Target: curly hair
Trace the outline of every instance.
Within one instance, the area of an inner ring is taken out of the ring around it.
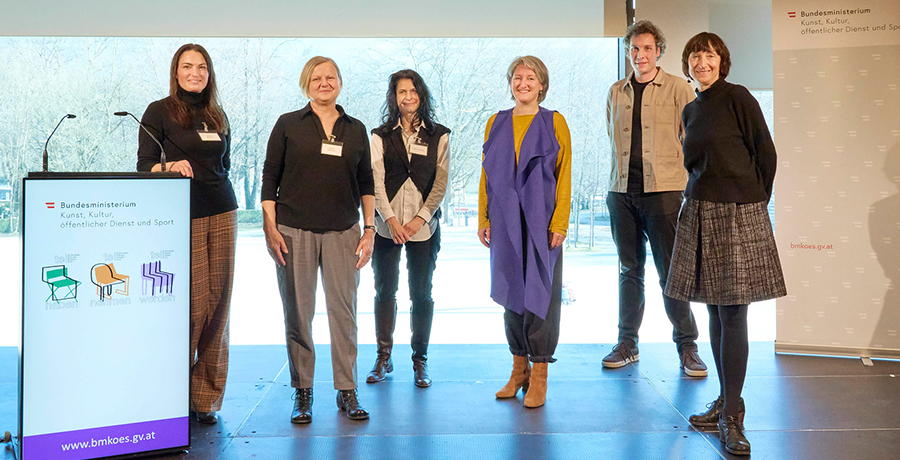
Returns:
[[[393,128],[400,118],[400,111],[396,93],[399,82],[404,79],[411,80],[419,97],[419,106],[417,110],[417,114],[418,120],[424,123],[426,129],[431,130],[435,127],[434,116],[433,102],[428,88],[421,76],[413,70],[409,69],[405,69],[396,72],[391,75],[389,81],[389,86],[386,96],[386,100],[382,108],[382,127]]]
[[[661,30],[651,22],[646,20],[641,20],[628,27],[623,38],[623,44],[627,52],[630,49],[632,40],[635,37],[644,34],[649,34],[653,36],[657,46],[660,49],[660,58],[665,54],[667,42],[665,37]]]

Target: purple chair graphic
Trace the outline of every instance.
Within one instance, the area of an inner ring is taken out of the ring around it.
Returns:
[[[168,294],[172,294],[172,290],[174,279],[174,274],[162,271],[161,268],[161,260],[148,263],[143,263],[141,275],[142,281],[142,294],[146,295],[148,281],[150,284],[150,295],[162,294],[164,287]]]

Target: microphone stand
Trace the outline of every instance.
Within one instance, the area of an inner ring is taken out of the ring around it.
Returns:
[[[55,132],[64,120],[68,118],[76,118],[76,116],[72,114],[68,114],[62,117],[54,129],[48,137],[45,143],[42,156],[42,172],[48,172],[48,152],[47,148],[50,140]]]
[[[166,155],[163,147],[159,140],[153,135],[141,121],[136,118],[136,116],[129,112],[122,111],[120,112],[114,112],[114,115],[119,116],[131,116],[139,125],[151,138],[158,145],[160,149],[160,161],[161,171],[164,172],[166,171]]]

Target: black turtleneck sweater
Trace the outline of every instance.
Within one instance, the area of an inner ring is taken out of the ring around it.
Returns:
[[[683,147],[685,167],[689,173],[689,179],[684,193],[686,197],[704,201],[746,203],[768,201],[771,196],[776,167],[776,151],[759,104],[746,88],[720,79],[704,91],[698,93],[698,97],[685,106],[682,115],[685,132]]]
[[[202,93],[191,93],[179,89],[179,98],[192,106],[192,120],[190,126],[186,129],[174,121],[169,114],[166,104],[167,98],[151,103],[142,116],[142,123],[155,134],[165,149],[167,163],[183,160],[190,161],[194,176],[191,182],[191,217],[196,218],[212,216],[236,209],[237,204],[234,192],[228,177],[230,166],[230,133],[219,133],[220,141],[203,141],[198,131],[204,129],[204,121],[210,130],[214,130],[211,122],[204,119],[200,109],[204,103]],[[160,162],[160,148],[144,131],[139,129],[139,142],[137,171],[150,171],[153,166]]]

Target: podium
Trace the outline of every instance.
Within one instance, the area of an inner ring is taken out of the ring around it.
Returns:
[[[190,219],[190,180],[173,173],[32,173],[23,180],[22,233],[22,326],[19,353],[19,432],[15,440],[17,459],[87,459],[126,456],[189,449]]]

